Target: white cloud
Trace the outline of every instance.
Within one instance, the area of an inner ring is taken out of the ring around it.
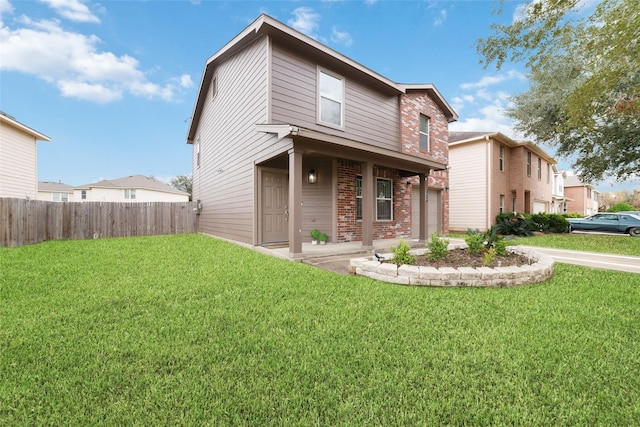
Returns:
[[[436,16],[433,22],[433,25],[437,27],[442,25],[447,18],[447,10],[442,8]]]
[[[369,6],[376,4],[378,0],[364,0],[364,3]]]
[[[77,22],[94,23],[98,23],[100,22],[99,18],[92,13],[86,4],[79,0],[40,0],[41,2],[46,3],[49,7],[53,9],[61,16],[67,19]]]
[[[317,38],[317,34],[314,32],[318,29],[321,16],[310,7],[298,7],[292,12],[295,18],[289,19],[288,24],[297,30],[313,38]]]
[[[12,13],[14,9],[10,2],[7,0],[0,0],[0,14],[8,13]]]
[[[340,31],[334,26],[332,29],[331,40],[335,43],[343,44],[343,45],[347,46],[351,46],[353,42],[353,40],[351,36],[348,32],[344,31]]]
[[[0,70],[17,71],[34,75],[57,86],[63,95],[94,102],[106,103],[121,99],[126,92],[136,96],[174,100],[180,88],[190,87],[193,83],[187,74],[171,80],[163,86],[148,81],[137,59],[127,55],[118,56],[111,52],[97,50],[101,41],[96,35],[88,35],[65,31],[58,20],[33,21],[23,16],[18,21],[22,28],[11,29],[3,24],[0,28],[0,43],[2,47],[2,60],[0,64]]]

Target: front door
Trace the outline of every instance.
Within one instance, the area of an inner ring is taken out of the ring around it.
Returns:
[[[263,171],[262,176],[262,243],[288,242],[288,174],[285,172]]]

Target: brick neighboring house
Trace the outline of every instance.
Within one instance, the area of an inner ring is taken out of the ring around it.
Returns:
[[[516,141],[498,132],[449,132],[449,226],[452,231],[465,231],[469,229],[478,229],[484,231],[494,225],[496,216],[502,212],[520,212],[529,213],[550,212],[552,203],[552,168],[557,162],[537,145],[527,141]]]
[[[201,203],[198,219],[198,231],[253,245],[288,244],[291,258],[302,257],[302,242],[311,241],[310,230],[315,228],[327,234],[330,242],[360,241],[365,249],[372,247],[374,239],[409,237],[425,240],[431,231],[447,232],[447,202],[448,123],[457,120],[457,115],[433,85],[396,83],[297,31],[266,15],[262,15],[207,60],[186,141],[193,146],[193,199]]]
[[[19,122],[13,117],[0,111],[0,197],[36,199],[38,190],[37,167],[37,141],[50,141],[49,137]]]
[[[564,183],[565,196],[572,198],[567,203],[567,213],[577,213],[584,216],[592,215],[599,211],[599,193],[593,185],[584,183],[581,180],[578,176],[567,176]]]

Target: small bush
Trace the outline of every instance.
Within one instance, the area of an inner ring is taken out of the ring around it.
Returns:
[[[566,213],[561,215],[563,216],[561,217],[568,218],[581,218],[584,216],[578,213]]]
[[[632,211],[636,211],[637,209],[633,206],[627,203],[622,202],[614,205],[608,209],[608,212],[615,212]]]
[[[310,232],[311,237],[315,240],[319,240],[320,232],[319,230],[314,228]]]
[[[569,223],[565,217],[561,215],[557,214],[549,214],[549,231],[553,233],[565,233],[568,229]]]
[[[503,235],[530,236],[532,235],[531,226],[523,214],[508,213],[510,214],[501,214],[497,216],[497,223],[496,227],[498,232]]]
[[[480,232],[477,230],[467,230],[467,236],[465,237],[465,241],[468,247],[468,251],[471,253],[480,253],[484,248],[485,234]]]
[[[497,252],[495,248],[489,248],[485,253],[483,257],[483,264],[484,266],[488,266],[492,263],[495,258],[497,254]]]
[[[441,238],[438,234],[434,232],[431,237],[430,242],[426,245],[430,253],[426,255],[428,259],[433,260],[438,260],[443,259],[448,255],[448,250],[449,240],[447,239]]]
[[[404,239],[400,239],[398,246],[394,247],[390,247],[393,254],[391,261],[398,266],[405,265],[413,265],[415,262],[415,258],[410,252],[411,248],[409,244]]]

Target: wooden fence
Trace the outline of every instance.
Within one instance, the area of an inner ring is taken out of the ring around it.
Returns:
[[[8,198],[0,198],[0,246],[11,247],[37,243],[47,240],[78,239],[90,239],[112,237],[140,236],[191,233],[196,231],[195,202],[172,203],[168,202],[142,202],[130,203],[108,202],[57,202]]]

